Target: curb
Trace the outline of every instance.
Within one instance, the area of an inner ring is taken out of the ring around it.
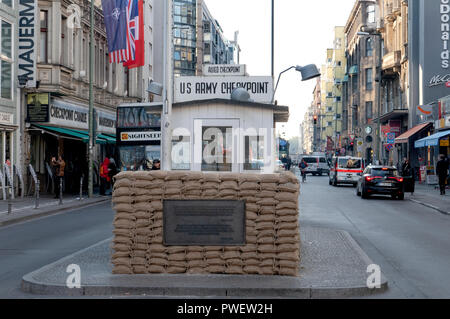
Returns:
[[[71,210],[87,207],[87,206],[99,204],[111,200],[108,198],[99,198],[98,200],[87,202],[82,203],[78,205],[73,205],[65,207],[60,207],[57,205],[52,209],[51,209],[34,214],[29,215],[16,218],[0,222],[0,227],[6,226],[26,221],[32,220],[38,218],[47,216]]]
[[[450,212],[447,212],[441,209],[440,208],[430,204],[414,199],[408,199],[413,202],[427,207],[435,210],[442,214],[446,215],[450,215]]]
[[[54,266],[72,260],[75,256],[112,240],[109,238],[72,254],[23,276],[21,283],[21,290],[27,293],[42,295],[54,295],[70,297],[93,296],[117,296],[138,297],[142,295],[156,297],[183,297],[190,296],[190,298],[201,297],[239,297],[262,298],[296,298],[309,299],[358,297],[375,295],[385,292],[388,288],[388,283],[383,274],[380,289],[371,289],[365,286],[335,287],[306,286],[302,287],[300,282],[301,276],[292,278],[289,285],[278,287],[213,287],[190,285],[166,286],[162,285],[146,286],[144,282],[164,276],[169,284],[176,283],[180,275],[113,275],[119,278],[128,278],[125,276],[142,276],[142,286],[128,286],[124,284],[113,284],[110,278],[106,278],[106,284],[98,285],[99,284],[83,285],[79,288],[71,289],[61,284],[49,284],[34,279],[35,275],[50,270]],[[373,263],[348,232],[339,230],[348,239],[348,243],[355,251],[368,265]],[[281,276],[267,276],[253,275],[257,280],[262,282],[269,277],[276,280],[276,277],[284,278],[285,282],[287,277]],[[224,276],[224,283],[228,275],[183,275],[192,277],[199,276],[203,277],[208,276],[220,278]],[[239,278],[241,275],[230,275]]]

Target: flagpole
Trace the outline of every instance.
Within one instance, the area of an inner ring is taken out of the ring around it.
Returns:
[[[94,63],[93,59],[94,55],[94,0],[90,0],[90,43],[89,66],[89,155],[88,166],[89,164],[88,183],[88,194],[89,198],[93,198],[93,159],[94,137],[93,127],[94,121],[94,111],[93,88],[93,75]]]

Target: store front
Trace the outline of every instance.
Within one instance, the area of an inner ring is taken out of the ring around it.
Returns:
[[[119,151],[119,163],[118,167],[122,171],[150,170],[157,162],[161,160],[161,115],[162,107],[161,103],[137,103],[135,104],[126,104],[120,105],[117,109],[117,143]]]
[[[50,163],[52,158],[62,155],[66,163],[65,174],[65,192],[79,193],[79,185],[82,175],[86,180],[82,183],[87,186],[88,166],[88,145],[89,141],[88,122],[88,107],[64,100],[53,98],[47,93],[38,94],[28,94],[27,101],[27,121],[29,125],[27,130],[30,140],[29,159],[35,170],[40,176],[45,191],[50,192],[54,189],[54,178]],[[95,109],[95,127],[94,170],[94,184],[98,184],[99,165],[104,157],[117,157],[115,143],[115,125],[116,121],[115,114],[110,111]]]

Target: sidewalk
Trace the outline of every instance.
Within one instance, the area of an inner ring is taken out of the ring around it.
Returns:
[[[59,199],[55,199],[53,195],[42,195],[39,199],[39,207],[35,210],[35,198],[31,197],[17,198],[11,201],[12,206],[11,213],[8,215],[8,200],[0,200],[0,226],[3,226],[36,218],[56,213],[63,211],[82,207],[110,200],[111,196],[102,196],[96,195],[92,198],[83,197],[83,199],[79,201],[79,196],[73,195],[68,195],[64,196],[62,205],[59,204]]]
[[[440,195],[439,186],[437,185],[432,185],[422,184],[416,183],[415,187],[415,191],[413,195],[409,193],[405,193],[405,198],[417,203],[433,209],[438,211],[443,214],[450,215],[450,189],[446,189],[446,195]]]

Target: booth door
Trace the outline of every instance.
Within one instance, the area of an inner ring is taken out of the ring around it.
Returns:
[[[239,119],[200,119],[194,121],[194,143],[193,162],[194,171],[213,172],[239,172],[238,158],[239,142],[238,135],[234,134],[239,131]]]

